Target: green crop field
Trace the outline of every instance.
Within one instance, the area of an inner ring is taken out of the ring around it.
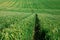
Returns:
[[[0,0],[0,40],[60,40],[60,0]]]

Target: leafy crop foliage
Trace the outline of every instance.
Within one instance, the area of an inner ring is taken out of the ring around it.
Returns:
[[[60,0],[0,0],[0,40],[60,40]]]
[[[60,16],[60,15],[56,15],[46,14],[38,14],[39,20],[40,18],[41,30],[44,30],[46,33],[45,37],[47,40],[50,39],[48,40],[60,40],[60,33],[59,35],[60,31],[60,21],[59,23],[60,19],[59,20]],[[48,39],[47,39],[47,38],[48,38]]]
[[[33,29],[34,25],[34,14],[27,14],[23,13],[23,15],[18,13],[17,12],[17,16],[16,13],[13,14],[15,15],[11,15],[7,16],[9,15],[5,16],[7,15],[3,16],[0,16],[0,40],[32,40],[33,38],[33,31],[34,27]],[[2,12],[2,14],[3,14],[3,13]],[[27,17],[28,16],[30,17]],[[25,19],[25,17],[26,17],[26,18]]]

